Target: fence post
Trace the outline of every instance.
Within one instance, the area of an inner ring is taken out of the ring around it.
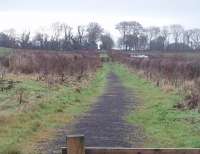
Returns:
[[[67,154],[85,154],[85,150],[84,137],[83,135],[69,135],[71,136],[67,136]]]
[[[61,154],[68,154],[67,151],[67,147],[61,147]]]

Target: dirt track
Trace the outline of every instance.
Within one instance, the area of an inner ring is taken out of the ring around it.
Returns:
[[[133,97],[129,95],[132,94],[126,89],[124,87],[121,82],[115,74],[111,73],[108,77],[108,82],[107,87],[104,94],[100,97],[93,107],[91,111],[81,118],[76,121],[76,122],[65,128],[59,129],[58,137],[50,143],[46,143],[42,146],[47,148],[44,149],[48,149],[48,153],[51,154],[59,153],[60,147],[65,145],[65,136],[70,134],[84,134],[87,146],[113,147],[141,147],[143,138],[138,128],[132,125],[129,125],[124,119],[131,107],[134,107],[134,101],[129,98]]]

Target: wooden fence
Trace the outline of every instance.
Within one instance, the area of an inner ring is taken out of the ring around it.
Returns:
[[[84,136],[82,135],[73,135],[71,136],[67,136],[67,147],[62,147],[62,154],[200,154],[200,149],[148,149],[130,148],[116,148],[90,147],[85,147],[84,140]]]
[[[1,80],[0,78],[0,89],[2,92],[5,91],[9,90],[13,88],[15,84],[20,83],[20,81],[4,80]]]

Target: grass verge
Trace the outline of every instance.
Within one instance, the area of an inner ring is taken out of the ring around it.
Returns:
[[[0,57],[6,56],[7,55],[11,53],[13,51],[11,50],[13,49],[9,48],[0,47]]]
[[[23,154],[34,153],[32,149],[34,145],[38,140],[45,139],[52,136],[54,132],[55,128],[61,127],[75,118],[88,110],[94,101],[95,98],[101,94],[104,88],[106,81],[106,77],[109,70],[109,66],[105,64],[102,69],[97,72],[93,80],[85,87],[78,91],[70,87],[62,85],[54,89],[46,89],[37,83],[33,83],[34,81],[23,82],[23,87],[32,92],[38,91],[38,92],[45,96],[38,100],[37,104],[33,105],[26,113],[26,111],[18,113],[15,113],[8,118],[6,117],[0,119],[0,153],[5,154]],[[48,91],[42,93],[42,91]]]
[[[114,64],[113,67],[114,72],[120,77],[126,87],[132,90],[137,101],[137,106],[127,117],[127,121],[135,125],[137,125],[144,129],[144,133],[146,137],[146,140],[144,144],[144,148],[200,148],[200,114],[196,112],[192,111],[181,111],[172,107],[175,105],[175,104],[183,99],[181,95],[180,97],[175,91],[171,92],[165,92],[151,83],[145,80],[140,78],[135,74],[129,71],[127,67],[119,64]]]

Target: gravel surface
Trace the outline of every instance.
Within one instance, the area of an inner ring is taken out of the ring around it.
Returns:
[[[41,143],[42,147],[39,147],[41,153],[55,154],[60,153],[60,147],[65,146],[66,140],[66,135],[77,134],[81,134],[85,135],[85,142],[87,146],[104,147],[141,147],[143,142],[144,137],[141,132],[142,132],[139,128],[133,125],[128,124],[124,119],[129,112],[134,107],[135,103],[131,92],[126,89],[122,84],[118,77],[114,73],[110,73],[108,77],[108,82],[107,86],[103,95],[99,97],[97,101],[89,112],[82,117],[81,117],[73,123],[68,125],[64,128],[58,129],[58,136],[54,140]]]

